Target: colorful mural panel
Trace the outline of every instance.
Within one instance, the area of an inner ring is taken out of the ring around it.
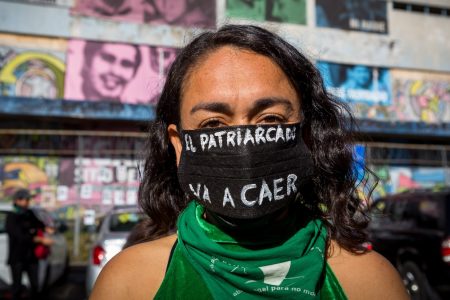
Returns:
[[[450,74],[446,74],[419,72],[400,70],[392,70],[394,102],[392,108],[392,114],[391,119],[394,118],[401,121],[419,121],[427,123],[433,123],[450,122]]]
[[[316,26],[321,27],[339,28],[339,29],[360,31],[378,33],[388,33],[387,12],[387,1],[373,0],[344,0],[340,1],[332,0],[316,0]]]
[[[306,24],[306,0],[250,0],[252,1],[244,0],[227,0],[226,5],[226,13],[228,17],[253,20],[258,21],[266,21],[299,24]]]
[[[371,168],[380,180],[373,193],[373,199],[385,196],[385,195],[403,192],[409,190],[420,188],[435,188],[437,189],[445,186],[446,178],[445,169],[434,167],[399,167],[385,165],[381,166],[375,166]]]
[[[2,46],[0,44],[0,91],[1,95],[10,96],[40,97],[49,99],[62,98],[64,94],[64,76],[65,72],[64,55],[61,53],[50,53],[38,51],[18,49]]]
[[[71,40],[69,44],[65,91],[65,98],[71,100],[104,101],[109,101],[133,104],[142,104],[155,103],[160,93],[169,67],[175,58],[178,50],[173,48],[142,46],[127,44],[104,43],[76,40]]]
[[[112,0],[78,0],[76,5],[72,10],[73,14],[103,18],[119,21],[127,21],[151,24],[163,24],[192,27],[200,27],[211,28],[215,27],[216,19],[216,5],[215,1],[205,0]]]
[[[355,116],[361,119],[372,119],[381,121],[398,122],[421,122],[429,124],[433,124],[450,123],[450,74],[424,72],[390,69],[392,81],[392,103],[388,105],[383,105],[367,103],[353,103],[352,108]]]
[[[137,203],[137,192],[139,184],[138,171],[139,162],[132,159],[77,158],[36,157],[32,156],[2,156],[0,160],[0,199],[7,202],[17,188],[29,188],[36,196],[34,200],[36,204],[52,210],[73,205],[78,203],[85,207],[93,207],[106,209],[114,205],[133,205]]]

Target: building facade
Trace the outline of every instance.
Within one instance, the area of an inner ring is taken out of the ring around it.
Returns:
[[[277,32],[315,61],[324,78],[328,89],[349,104],[358,121],[364,163],[381,179],[374,196],[420,187],[437,187],[450,184],[450,0],[363,1],[349,0],[188,0],[184,1],[130,0],[115,1],[97,0],[39,0],[1,1],[0,8],[0,197],[6,201],[16,187],[28,187],[37,193],[36,202],[66,218],[73,218],[80,209],[99,214],[114,205],[136,204],[145,133],[149,122],[154,118],[154,109],[168,69],[179,49],[198,33],[228,23],[256,24]]]

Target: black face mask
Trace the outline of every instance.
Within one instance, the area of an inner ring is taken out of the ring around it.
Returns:
[[[299,123],[279,125],[253,125],[224,127],[181,131],[183,149],[178,169],[178,176],[181,187],[192,199],[196,199],[209,211],[218,215],[234,219],[254,219],[269,215],[286,206],[294,201],[305,183],[313,174],[313,163],[310,152],[303,141],[301,134],[301,127]]]

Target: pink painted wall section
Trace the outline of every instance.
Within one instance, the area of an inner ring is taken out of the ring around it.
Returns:
[[[67,55],[67,66],[65,82],[65,93],[64,98],[71,100],[94,101],[112,101],[130,104],[152,104],[156,103],[162,88],[168,68],[176,57],[177,49],[160,47],[140,46],[129,44],[105,43],[77,40],[70,40]]]
[[[210,28],[214,27],[216,22],[216,0],[79,0],[71,12],[76,15],[81,15],[107,19],[118,21],[128,21],[140,23],[155,24],[164,24],[180,26]]]

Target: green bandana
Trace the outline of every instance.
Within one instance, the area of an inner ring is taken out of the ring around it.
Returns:
[[[324,254],[326,241],[326,229],[319,220],[312,220],[283,243],[270,248],[250,250],[241,246],[231,237],[222,232],[216,227],[206,222],[203,218],[204,208],[192,201],[180,216],[178,222],[178,238],[180,250],[189,261],[205,282],[214,298],[221,299],[236,297],[247,299],[279,298],[286,299],[305,299],[319,297],[319,293],[323,283],[326,265]],[[212,239],[211,234],[215,235]]]

